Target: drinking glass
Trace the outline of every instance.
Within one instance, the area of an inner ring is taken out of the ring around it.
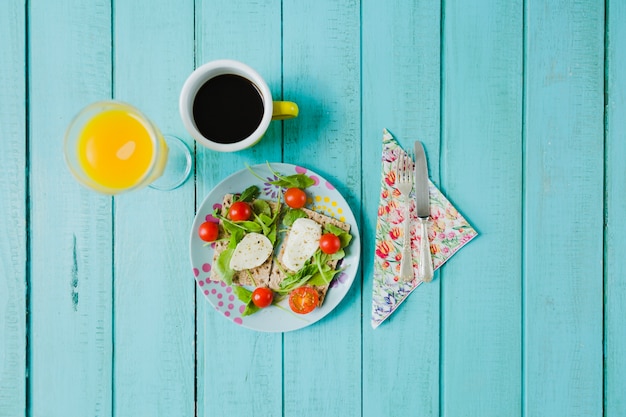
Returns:
[[[64,153],[66,162],[71,172],[80,183],[89,188],[104,194],[114,195],[149,186],[159,190],[172,190],[177,188],[188,179],[192,167],[191,153],[185,142],[175,136],[162,134],[156,126],[145,115],[132,105],[119,101],[110,100],[95,102],[85,107],[74,117],[66,131],[64,143]]]

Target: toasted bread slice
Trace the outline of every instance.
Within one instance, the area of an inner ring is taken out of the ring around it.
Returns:
[[[269,282],[270,288],[276,291],[285,277],[285,272],[288,268],[281,262],[284,252],[285,244],[289,238],[288,233],[284,241],[279,254],[274,260],[270,275]],[[347,232],[351,231],[349,224],[315,211],[306,208],[302,208],[308,218],[313,220],[320,224],[323,227],[328,224],[332,224]],[[329,284],[324,286],[314,286],[319,296],[319,301],[318,306],[321,306],[329,288]],[[335,270],[339,260],[333,260],[328,263]]]
[[[233,279],[233,284],[255,286],[270,286],[269,280],[274,256],[272,253],[264,263],[257,267],[251,269],[235,272]],[[221,239],[228,236],[220,221],[219,230],[219,235],[220,239],[215,244],[213,258],[213,265],[215,265],[219,256],[228,246],[228,239]],[[222,207],[225,214],[233,202],[234,194],[226,194],[223,199]],[[221,281],[223,280],[216,271],[216,268],[212,268],[211,279],[215,281]],[[275,202],[268,202],[273,214],[278,208]]]

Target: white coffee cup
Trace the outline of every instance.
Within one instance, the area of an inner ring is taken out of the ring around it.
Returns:
[[[298,116],[298,107],[294,102],[284,101],[273,101],[268,85],[258,73],[246,64],[233,60],[216,60],[204,64],[191,73],[183,85],[179,100],[179,111],[185,128],[198,143],[212,150],[224,152],[233,152],[253,146],[262,138],[269,126],[270,120],[283,120]]]

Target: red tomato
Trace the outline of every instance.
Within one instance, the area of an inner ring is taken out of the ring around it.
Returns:
[[[198,233],[201,240],[208,242],[212,242],[216,240],[218,236],[219,229],[217,224],[212,222],[207,221],[203,223],[199,226]]]
[[[298,209],[304,207],[306,203],[307,197],[305,191],[299,188],[293,187],[288,189],[287,189],[284,195],[285,203],[291,208]]]
[[[289,304],[292,311],[298,314],[307,314],[314,310],[317,306],[319,302],[319,296],[317,292],[314,288],[306,286],[302,286],[297,288],[290,293],[289,298]]]
[[[339,250],[341,246],[341,242],[339,238],[335,235],[331,233],[327,233],[322,235],[320,239],[319,244],[321,251],[327,254],[334,254]]]
[[[252,215],[252,209],[248,203],[239,201],[232,204],[229,209],[228,214],[229,218],[234,221],[246,221],[250,219]]]
[[[258,287],[253,291],[252,296],[252,301],[257,307],[262,308],[267,307],[272,304],[273,298],[273,292],[269,288],[265,287]]]

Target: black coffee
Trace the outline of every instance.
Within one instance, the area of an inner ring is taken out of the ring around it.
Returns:
[[[194,99],[193,108],[193,118],[200,133],[209,140],[220,143],[234,143],[245,139],[257,129],[263,117],[264,109],[262,97],[256,86],[246,78],[231,73],[214,77],[201,86]]]

